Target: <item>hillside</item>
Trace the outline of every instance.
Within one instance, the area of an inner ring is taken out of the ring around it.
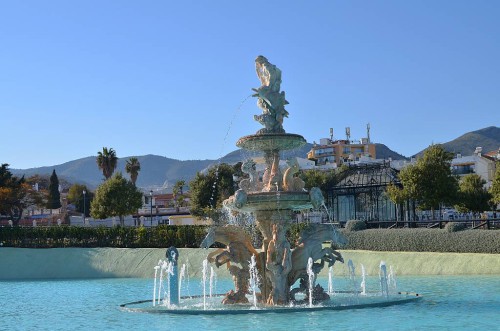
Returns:
[[[376,154],[376,158],[379,159],[387,159],[391,158],[393,160],[401,160],[406,159],[408,158],[398,153],[393,151],[385,145],[383,144],[377,143],[375,144]]]
[[[467,133],[449,142],[441,144],[446,151],[452,152],[455,154],[460,153],[465,156],[468,155],[472,155],[477,147],[482,147],[483,153],[500,149],[500,127],[491,126],[486,128]],[[415,155],[417,156],[422,155],[425,149]]]
[[[195,173],[215,162],[212,160],[194,160],[182,161],[155,155],[145,155],[143,156],[136,156],[141,164],[141,170],[137,182],[137,186],[142,187],[161,186],[166,182],[170,188],[177,180],[184,180],[188,181],[195,176]],[[59,177],[73,183],[81,183],[86,185],[90,188],[95,188],[102,182],[103,176],[96,163],[96,157],[92,156],[72,161],[59,165],[27,169],[10,169],[16,175],[24,175],[28,177],[37,174],[50,174],[54,168]],[[131,157],[119,158],[116,171],[120,171],[126,176],[125,167],[126,161]]]
[[[177,180],[184,180],[188,182],[200,171],[218,163],[218,160],[194,160],[182,161],[168,158],[156,155],[146,155],[142,156],[136,156],[141,164],[141,170],[137,182],[138,187],[166,186],[171,187]],[[10,169],[16,175],[25,175],[27,178],[36,174],[43,175],[50,175],[54,168],[59,178],[72,183],[79,183],[87,185],[89,188],[94,189],[102,182],[103,176],[100,170],[97,168],[95,156],[91,156],[52,166],[26,169]],[[239,149],[229,153],[220,159],[220,162],[233,164],[246,159],[260,155],[256,152],[251,152]],[[376,144],[377,158],[383,158],[402,159],[405,157],[394,152],[386,146],[382,144]],[[283,152],[281,157],[285,159],[293,156],[305,158],[313,145],[308,143],[302,147],[292,151]],[[119,171],[126,175],[125,168],[126,162],[130,157],[119,158],[116,172]]]
[[[171,187],[177,180],[184,180],[188,182],[200,171],[220,162],[232,164],[257,155],[257,153],[238,149],[226,155],[219,160],[192,160],[182,161],[156,155],[136,156],[141,164],[141,169],[137,183],[138,187],[166,186]],[[53,166],[27,169],[10,169],[16,175],[22,175],[31,176],[35,174],[48,175],[55,169],[58,176],[72,183],[82,183],[94,189],[102,182],[102,174],[97,167],[95,155]],[[446,150],[464,155],[471,155],[478,146],[483,147],[483,152],[497,150],[500,146],[500,127],[491,126],[483,129],[467,133],[449,142],[443,144]],[[377,158],[398,160],[407,158],[393,151],[384,144],[376,143]],[[312,145],[308,143],[301,148],[291,151],[283,152],[281,156],[283,159],[293,156],[305,158]],[[117,170],[125,174],[125,164],[130,157],[119,158]]]

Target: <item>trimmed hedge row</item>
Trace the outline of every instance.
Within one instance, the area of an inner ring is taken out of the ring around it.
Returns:
[[[92,228],[63,226],[59,227],[28,227],[24,228],[18,227],[8,227],[0,228],[0,243],[7,247],[40,248],[81,247],[107,247],[130,248],[146,247],[151,248],[162,248],[172,246],[190,248],[198,247],[206,234],[206,226],[169,226],[163,225],[154,228],[136,227],[96,227]]]
[[[468,230],[453,232],[446,229],[406,229],[371,229],[360,231],[350,231],[342,230],[347,237],[350,243],[344,248],[355,250],[390,251],[434,252],[480,253],[489,253],[500,254],[500,231],[494,230]]]
[[[204,226],[170,226],[162,225],[154,228],[136,227],[100,227],[92,228],[63,226],[59,227],[4,227],[0,228],[0,243],[5,247],[44,248],[76,247],[161,248],[172,246],[186,248],[198,248],[206,234],[208,228]],[[344,249],[382,251],[448,252],[470,253],[491,253],[500,254],[500,231],[494,230],[468,230],[453,232],[448,229],[424,229],[420,228],[412,229],[372,229],[357,231],[340,230],[347,236],[349,243]],[[301,231],[307,224],[292,224],[287,235],[292,248]]]

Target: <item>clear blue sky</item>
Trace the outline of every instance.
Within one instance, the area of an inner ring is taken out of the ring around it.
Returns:
[[[0,163],[9,163],[12,169],[53,165],[96,154],[103,146],[115,148],[119,157],[155,154],[177,159],[216,159],[236,149],[235,142],[239,137],[254,133],[262,127],[252,118],[261,112],[254,97],[242,102],[260,83],[254,71],[254,58],[261,53],[283,71],[282,90],[286,91],[289,115],[283,124],[286,132],[302,134],[310,143],[328,135],[333,126],[336,138],[344,138],[344,127],[351,126],[351,138],[364,138],[366,123],[371,123],[371,141],[385,144],[397,152],[409,157],[433,143],[448,142],[464,133],[500,123],[500,1],[434,1],[165,1],[95,1],[91,0],[53,1],[0,1]]]

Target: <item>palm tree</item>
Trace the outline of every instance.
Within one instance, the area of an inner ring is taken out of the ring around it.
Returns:
[[[112,175],[117,166],[117,163],[118,159],[116,155],[116,153],[111,147],[108,151],[108,148],[104,146],[102,152],[98,152],[97,160],[96,161],[99,169],[102,170],[104,176],[106,180],[109,179]]]
[[[127,160],[125,169],[126,171],[130,176],[132,182],[135,187],[139,171],[141,170],[141,166],[139,161],[136,157],[132,157],[128,160]]]

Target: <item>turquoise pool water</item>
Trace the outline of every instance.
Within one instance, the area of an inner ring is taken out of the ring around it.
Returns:
[[[121,310],[118,305],[129,302],[152,298],[153,286],[153,279],[109,279],[53,281],[0,281],[0,330],[270,330],[451,330],[498,330],[500,326],[500,276],[429,276],[427,277],[398,277],[398,286],[400,290],[417,292],[423,295],[423,299],[415,303],[388,307],[341,311],[304,312],[285,314],[202,316],[180,316],[160,314],[134,313]],[[190,294],[201,294],[201,285],[199,280],[190,280]],[[220,280],[217,285],[217,292],[224,292],[232,286],[228,280]],[[368,291],[377,289],[378,278],[370,276],[367,280]],[[339,290],[349,282],[334,279],[334,289]],[[326,288],[327,279],[319,279]]]

